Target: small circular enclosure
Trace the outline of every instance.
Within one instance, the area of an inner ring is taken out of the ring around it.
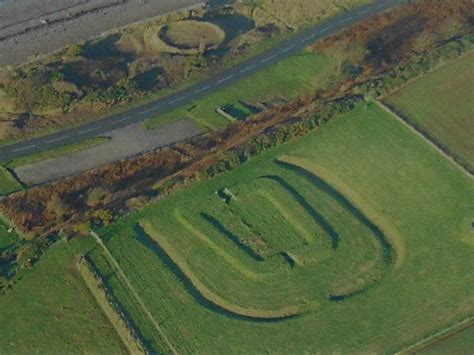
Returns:
[[[160,39],[170,46],[181,49],[194,49],[205,50],[217,48],[225,39],[225,32],[220,28],[218,26],[208,22],[189,20],[172,23],[162,27],[159,33]]]

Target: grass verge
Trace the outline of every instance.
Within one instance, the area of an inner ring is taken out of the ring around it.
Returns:
[[[213,129],[226,125],[229,121],[215,111],[219,108],[233,102],[244,101],[255,105],[262,101],[271,101],[277,99],[290,99],[323,86],[334,71],[334,64],[330,58],[304,49],[301,53],[290,57],[239,81],[208,95],[185,106],[156,117],[146,122],[147,128],[154,128],[166,122],[185,117],[190,117],[203,126]]]
[[[2,195],[6,195],[13,192],[20,190],[23,187],[21,185],[14,176],[10,173],[6,167],[0,165],[0,196]]]

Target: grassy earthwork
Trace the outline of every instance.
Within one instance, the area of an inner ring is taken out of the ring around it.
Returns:
[[[271,352],[396,351],[472,314],[473,306],[465,300],[473,298],[472,251],[474,240],[471,225],[474,190],[471,180],[423,140],[374,104],[360,106],[300,140],[269,151],[227,174],[170,196],[99,231],[129,280],[175,347],[181,352]],[[112,294],[125,308],[149,346],[163,351],[162,341],[99,251],[95,250],[89,255],[99,271],[105,275]]]
[[[166,26],[162,34],[165,38],[165,39],[170,41],[172,45],[179,47],[190,48],[198,48],[203,45],[205,49],[210,46],[217,46],[222,43],[225,37],[225,32],[217,26],[211,23],[200,21],[186,20],[188,21],[180,21],[172,23]]]

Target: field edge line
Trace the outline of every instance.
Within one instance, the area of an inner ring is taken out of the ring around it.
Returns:
[[[90,234],[96,241],[104,252],[106,257],[120,277],[125,284],[125,285],[136,300],[149,320],[157,331],[162,339],[163,339],[170,350],[174,355],[178,355],[178,352],[171,342],[162,329],[159,324],[153,316],[148,308],[140,297],[138,293],[129,280],[122,269],[119,264],[105,244],[97,233],[91,230]]]
[[[410,354],[424,349],[431,345],[448,337],[471,327],[474,326],[474,316],[471,316],[464,319],[433,334],[429,335],[417,342],[402,349],[394,353],[394,355],[401,355]]]
[[[106,316],[121,339],[130,354],[135,355],[147,353],[143,345],[136,336],[126,320],[111,303],[110,296],[104,288],[102,281],[91,269],[89,262],[82,255],[75,263],[81,277],[100,308]]]
[[[412,125],[410,121],[397,113],[384,103],[378,100],[371,100],[376,104],[384,111],[393,117],[427,143],[445,158],[453,164],[457,168],[461,171],[471,179],[474,179],[474,174],[468,169],[461,165],[451,153],[440,148],[436,141],[429,135],[424,133]]]

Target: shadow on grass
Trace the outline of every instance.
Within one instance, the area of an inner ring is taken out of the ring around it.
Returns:
[[[311,183],[317,188],[323,191],[336,200],[348,211],[373,233],[382,248],[384,261],[387,264],[392,264],[394,260],[394,253],[392,245],[389,242],[387,238],[378,226],[377,226],[366,217],[364,213],[351,203],[347,198],[328,183],[319,177],[303,168],[299,167],[295,165],[276,160],[275,163],[280,167],[286,170],[296,173],[304,178]]]
[[[293,197],[300,205],[325,232],[329,237],[332,249],[336,250],[339,244],[340,237],[333,227],[330,224],[316,209],[307,202],[305,198],[284,179],[279,176],[275,175],[267,175],[259,177],[263,179],[268,179],[273,181],[277,183],[284,189],[293,196]]]
[[[248,321],[262,323],[272,323],[284,321],[298,316],[299,315],[294,315],[272,318],[255,317],[238,314],[216,304],[202,295],[187,276],[172,259],[147,233],[140,224],[135,224],[134,228],[137,240],[145,246],[164,262],[164,264],[174,275],[197,302],[208,310],[235,320]]]
[[[253,250],[251,247],[245,244],[234,234],[223,225],[214,217],[206,213],[201,213],[200,215],[202,219],[203,219],[210,224],[221,234],[222,234],[232,241],[238,248],[250,257],[257,261],[264,261],[264,258]]]
[[[91,254],[94,250],[100,255],[102,256],[101,251],[95,248],[85,256],[86,259],[92,269],[93,272],[101,277],[103,286],[113,305],[113,307],[117,309],[118,313],[122,315],[128,325],[133,332],[136,337],[138,337],[141,342],[145,348],[148,354],[154,355],[159,354],[153,347],[149,339],[148,340],[140,330],[140,327],[136,324],[131,315],[123,305],[123,304],[118,301],[119,298],[116,295],[113,288],[110,284],[110,280],[115,277],[121,284],[121,280],[117,277],[116,273],[112,271],[104,275],[97,266],[94,262],[93,258]]]

